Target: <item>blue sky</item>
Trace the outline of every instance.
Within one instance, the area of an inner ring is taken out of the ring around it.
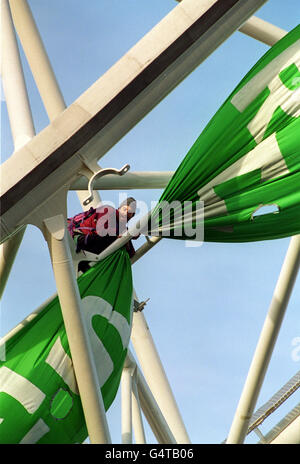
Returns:
[[[182,241],[164,239],[137,263],[133,267],[134,284],[140,300],[150,298],[144,312],[191,439],[192,443],[219,443],[227,436],[290,239],[242,244],[204,243],[200,248],[187,248]],[[101,166],[119,168],[129,162],[132,171],[145,170],[175,170],[197,137],[229,94],[254,64],[269,47],[237,31],[173,91],[101,159]],[[174,0],[90,0],[86,3],[79,0],[28,0],[66,103],[70,104],[108,69],[177,4]],[[47,246],[39,230],[28,226],[1,303],[1,336],[6,333],[56,291]],[[293,340],[300,336],[299,314],[300,292],[300,281],[298,277],[256,407],[261,405],[300,369],[300,361],[293,354]],[[288,31],[297,25],[300,14],[299,0],[270,0],[256,14],[260,17]],[[34,120],[36,134],[50,123],[22,52],[21,52]],[[2,101],[1,154],[2,162],[11,155],[13,148],[5,105]],[[119,395],[108,414],[113,442],[118,443],[121,439]],[[296,393],[288,403],[261,426],[264,433],[300,400]],[[161,190],[129,191],[135,197],[148,203],[159,199]],[[68,212],[71,216],[81,209],[75,193],[69,193]],[[118,192],[100,192],[102,199],[117,202]],[[247,442],[256,442],[257,438],[252,433]],[[152,435],[147,428],[148,440],[152,441]],[[144,241],[141,237],[135,245],[142,245]]]

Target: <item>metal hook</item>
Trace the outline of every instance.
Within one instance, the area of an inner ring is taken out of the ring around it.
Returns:
[[[96,179],[97,178],[102,177],[105,175],[109,174],[113,174],[121,176],[128,172],[130,168],[130,164],[125,164],[121,169],[109,168],[101,169],[93,175],[90,179],[88,184],[89,196],[83,201],[83,205],[85,206],[89,204],[93,199],[94,198],[93,193],[93,185]]]
[[[146,298],[146,300],[142,302],[138,302],[138,301],[134,299],[134,304],[133,311],[136,312],[141,312],[144,308],[147,303],[150,299],[149,297],[147,300]]]

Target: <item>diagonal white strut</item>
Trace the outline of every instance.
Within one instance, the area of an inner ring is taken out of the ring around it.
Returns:
[[[80,353],[73,342],[74,365],[77,364],[77,378],[78,383],[87,382],[81,390],[83,401],[86,405],[84,410],[91,440],[96,443],[109,443],[110,439],[100,390],[88,364],[93,362],[89,353],[84,346],[88,343],[84,331],[79,338],[82,325],[78,324],[80,317],[80,300],[78,296],[77,284],[72,273],[70,264],[66,258],[63,263],[58,263],[61,256],[67,253],[67,245],[65,239],[56,241],[55,234],[50,233],[47,235],[58,290],[61,300],[62,311],[67,320],[68,332],[68,338],[72,338],[76,333],[84,353]],[[15,17],[15,21],[19,27],[19,34],[21,38],[25,37],[24,49],[34,74],[35,79],[46,108],[49,118],[53,119],[65,109],[65,104],[43,45],[26,0],[21,0],[16,3],[11,1]],[[6,249],[11,265],[16,254],[12,252],[12,243],[15,250],[22,240],[23,232],[22,230],[3,245]],[[5,19],[5,28],[10,27],[10,35],[14,37],[13,29],[7,1],[4,0],[7,8]],[[9,55],[4,62],[5,77],[15,78],[10,69],[11,59]],[[7,43],[2,47],[5,56],[11,53],[12,47],[8,48]],[[14,136],[20,125],[16,125],[12,119],[11,127]],[[8,266],[3,266],[1,270],[4,277],[8,277]],[[18,63],[19,67],[17,76],[23,77],[22,67],[19,59]],[[17,44],[10,40],[15,47],[14,54],[18,58]],[[18,102],[18,98],[15,94],[9,101]],[[42,218],[42,214],[38,219],[38,224]],[[28,104],[27,112],[31,115]],[[63,288],[59,285],[63,281]],[[68,312],[71,303],[72,309]],[[98,197],[95,202],[99,203]],[[90,377],[86,374],[90,373]]]
[[[96,149],[98,142],[93,142],[89,145],[90,146],[86,148],[87,152],[86,150],[83,156],[85,160],[85,158],[86,154],[92,152]],[[219,2],[211,2],[210,1],[211,5],[218,3]],[[82,160],[81,158],[80,163]],[[105,151],[105,150],[106,149],[102,150]],[[188,3],[187,1],[186,3]],[[261,3],[263,3],[262,1]],[[90,150],[92,151],[89,151]],[[70,168],[71,170],[71,167]],[[63,176],[62,177],[63,179]],[[22,204],[21,205],[22,207]]]
[[[268,367],[281,325],[289,300],[299,270],[300,262],[300,234],[291,238],[289,246],[275,289],[271,303],[260,335],[239,402],[233,420],[227,440],[227,444],[239,443],[243,443],[247,434],[249,424]]]
[[[92,444],[104,444],[111,443],[97,372],[82,313],[81,300],[75,274],[73,268],[73,264],[68,242],[67,231],[63,215],[58,215],[45,220],[44,223],[45,226],[44,231],[51,257],[52,264],[56,282],[58,295],[70,348],[76,378],[84,413],[89,436]]]
[[[300,236],[298,235],[292,238],[282,267],[274,293],[257,345],[240,399],[234,417],[226,443],[231,444],[243,443],[246,436],[249,424],[271,357],[288,303],[297,275],[300,264]]]
[[[247,20],[239,29],[239,31],[247,35],[268,45],[271,46],[285,35],[286,35],[286,31],[256,16],[253,16]]]
[[[157,351],[148,325],[142,312],[138,312],[134,314],[131,340],[136,354],[147,382],[155,399],[161,410],[166,420],[177,443],[182,444],[187,444],[191,443],[177,404],[161,361]]]
[[[250,0],[246,2],[241,0],[194,2],[194,0],[186,0],[177,6],[155,27],[122,58],[72,104],[56,117],[53,122],[1,166],[3,181],[1,201],[3,206],[1,229],[1,241],[5,239],[16,230],[17,226],[27,222],[31,211],[39,207],[54,192],[73,182],[82,168],[97,161],[158,103],[263,4],[267,0]],[[16,163],[21,167],[17,174],[14,167]]]
[[[30,65],[50,119],[54,119],[57,114],[60,114],[65,107],[63,99],[47,56],[26,0],[19,1],[11,0],[14,14],[15,23],[25,52]],[[177,427],[184,428],[180,414],[176,419],[172,418],[173,427]],[[94,207],[101,200],[98,194],[93,203]],[[156,369],[161,370],[163,378],[165,379],[164,371],[160,363]],[[157,352],[152,341],[151,349],[156,355],[156,360],[158,356]],[[173,402],[175,402],[169,386],[168,394],[170,394]],[[81,199],[85,198],[87,194],[83,193]],[[123,376],[128,380],[128,373]],[[176,425],[176,421],[179,421],[181,425]],[[143,329],[140,335],[143,336]],[[101,180],[105,182],[105,177]],[[141,346],[140,350],[144,351]],[[147,373],[147,366],[145,368]],[[50,88],[47,87],[51,84]]]
[[[1,74],[2,82],[10,124],[13,141],[15,150],[23,146],[35,135],[35,131],[30,108],[19,51],[15,34],[10,10],[8,0],[1,0]],[[17,252],[23,237],[25,229],[22,229],[17,235],[0,246],[0,298],[3,292]]]
[[[11,7],[14,19],[25,53],[50,120],[52,120],[64,110],[66,106],[41,38],[26,0],[11,1],[1,0],[1,52],[2,56],[1,65],[1,72],[12,134],[16,150],[26,144],[35,134],[25,82],[11,15],[10,7]],[[0,297],[3,292],[12,266],[25,231],[24,227],[17,234],[0,246],[1,259],[0,266]],[[91,205],[98,205],[101,197],[94,191],[94,201]],[[85,192],[77,192],[80,202],[86,196]]]
[[[14,24],[21,42],[25,54],[48,116],[51,122],[66,109],[66,105],[50,61],[43,43],[38,29],[28,4],[27,0],[9,0],[11,8]],[[83,188],[78,191],[77,194],[83,208],[83,199],[88,193],[80,191],[83,190],[88,190]],[[100,196],[94,191],[94,201],[89,205],[94,206],[100,202]]]

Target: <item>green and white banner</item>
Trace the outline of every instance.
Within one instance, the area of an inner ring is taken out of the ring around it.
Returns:
[[[150,218],[149,229],[155,231],[155,235],[162,235],[167,226],[163,224],[163,214],[160,210],[162,204],[192,204],[195,211],[200,211],[199,202],[203,202],[203,215],[198,214],[200,224],[204,222],[204,241],[238,242],[273,239],[300,234],[300,24],[273,46],[258,62],[244,78],[211,120],[194,144],[172,177]],[[172,238],[190,239],[191,234],[186,234],[183,225],[190,221],[190,231],[195,230],[197,216],[194,212],[188,214],[185,221],[173,221],[169,227],[173,233],[169,234]]]
[[[0,443],[5,444],[25,443],[52,444],[61,444],[82,443],[87,436],[87,431],[73,368],[70,350],[58,299],[57,296],[28,323],[5,341],[5,361],[0,361]],[[105,409],[109,408],[117,392],[130,338],[132,322],[133,292],[131,266],[128,254],[125,250],[118,250],[92,268],[78,279],[86,325],[98,373]]]

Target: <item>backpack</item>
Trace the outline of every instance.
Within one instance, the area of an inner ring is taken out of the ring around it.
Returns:
[[[95,208],[91,207],[88,211],[81,212],[73,217],[67,219],[67,224],[68,230],[72,238],[77,234],[81,234],[88,235],[95,232],[96,230],[95,226],[91,226],[96,222],[98,214]],[[86,222],[87,219],[91,219],[90,220]]]

